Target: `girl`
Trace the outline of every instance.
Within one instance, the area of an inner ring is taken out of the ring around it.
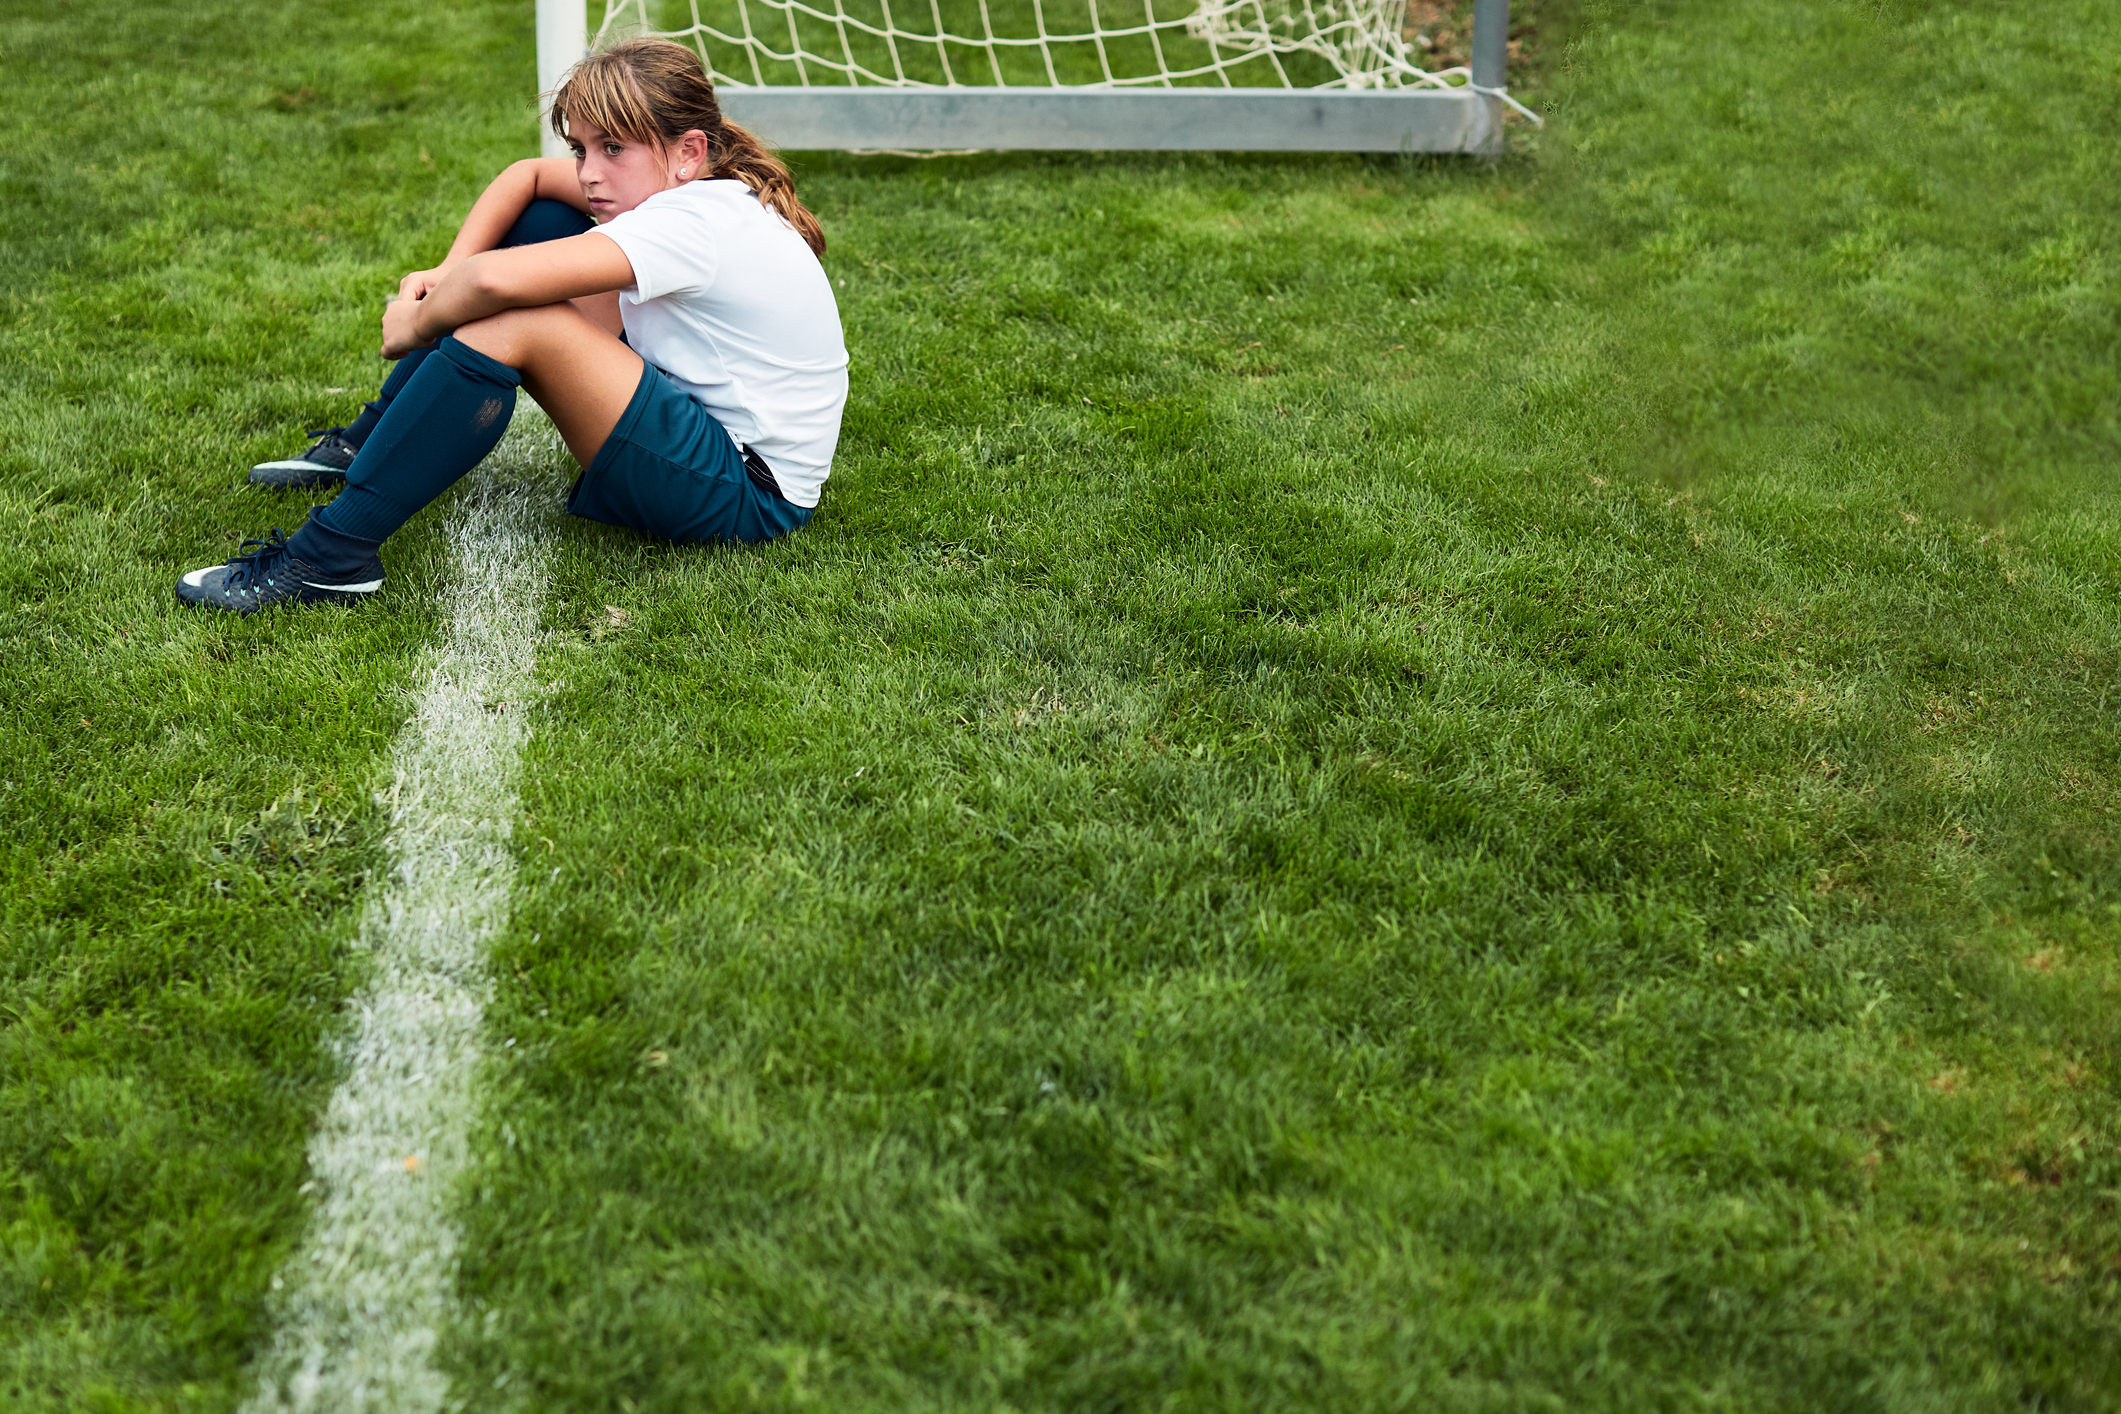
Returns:
[[[516,162],[480,196],[441,267],[407,275],[382,318],[383,356],[399,363],[358,422],[329,432],[302,457],[255,467],[254,483],[346,486],[291,537],[245,542],[238,558],[183,575],[177,590],[185,601],[247,614],[274,602],[354,601],[382,587],[381,542],[484,458],[502,438],[520,385],[544,408],[584,470],[567,499],[568,512],[677,541],[768,541],[808,522],[828,474],[847,391],[847,360],[835,301],[819,260],[826,246],[817,220],[797,200],[787,168],[742,127],[723,121],[708,76],[691,50],[664,40],[631,40],[582,61],[555,92],[551,120],[575,158]]]

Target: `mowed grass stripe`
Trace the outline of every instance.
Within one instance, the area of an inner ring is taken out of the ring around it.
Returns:
[[[397,752],[389,873],[368,901],[361,938],[375,965],[372,980],[356,1001],[347,1072],[309,1149],[311,1176],[321,1200],[304,1245],[280,1283],[288,1293],[286,1315],[248,1410],[383,1410],[403,1414],[442,1409],[448,1386],[431,1357],[452,1301],[458,1238],[449,1208],[476,1099],[488,944],[506,922],[516,863],[508,842],[516,806],[514,779],[524,736],[550,552],[551,489],[505,479],[505,455],[478,474],[451,519],[447,632]]]

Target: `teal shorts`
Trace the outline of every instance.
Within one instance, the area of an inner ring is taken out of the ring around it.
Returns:
[[[806,525],[813,511],[784,500],[765,461],[747,447],[742,449],[710,413],[653,366],[645,364],[641,380],[613,432],[571,490],[566,507],[571,514],[675,542],[764,542]]]

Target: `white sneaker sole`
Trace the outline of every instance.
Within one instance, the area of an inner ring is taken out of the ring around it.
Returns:
[[[327,584],[310,581],[301,582],[307,587],[330,592],[352,594],[364,594],[376,592],[382,587],[384,580],[380,579],[344,584]],[[182,576],[182,582],[193,589],[202,587],[206,575],[225,566],[218,562],[187,573]]]

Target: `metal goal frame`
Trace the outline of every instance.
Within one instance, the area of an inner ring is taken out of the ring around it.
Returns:
[[[1254,87],[826,86],[716,84],[725,113],[777,147],[793,150],[1100,150],[1311,151],[1500,154],[1505,108],[1518,106],[1505,95],[1510,0],[1475,0],[1469,83],[1459,87],[1355,90]],[[538,82],[541,95],[553,91],[565,71],[589,50],[586,0],[537,0]],[[567,150],[543,127],[545,155],[564,156]]]

